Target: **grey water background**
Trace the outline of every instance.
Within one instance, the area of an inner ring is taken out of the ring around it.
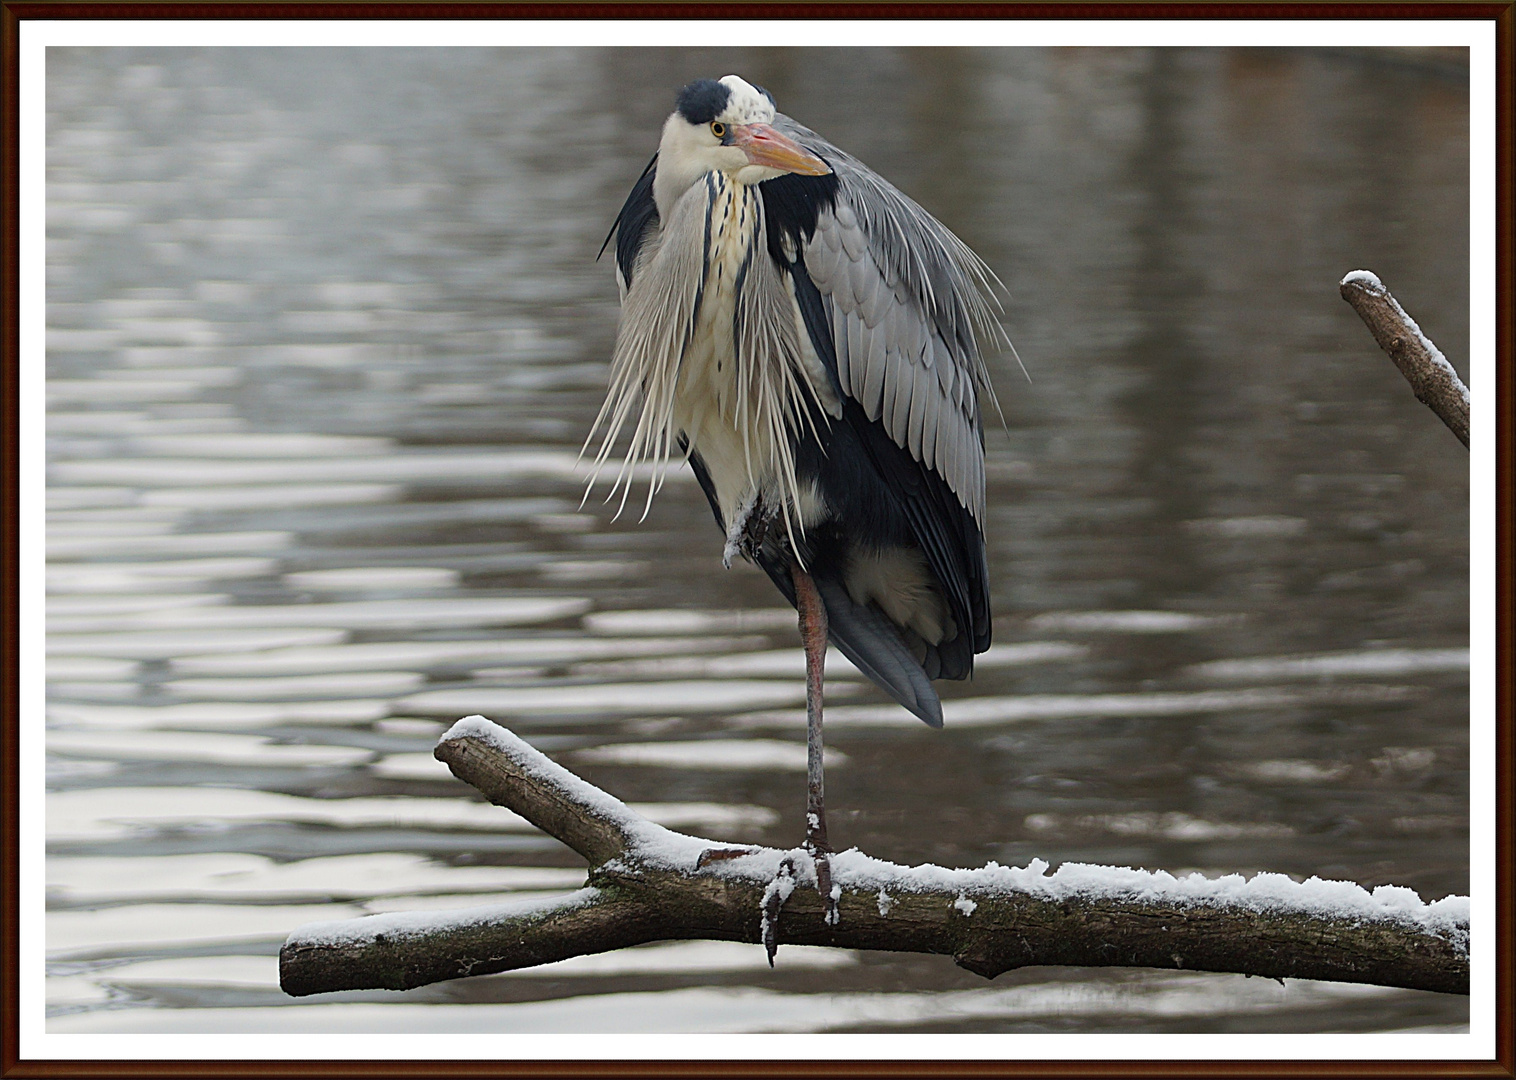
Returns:
[[[1006,281],[1005,323],[1031,378],[1005,356],[991,362],[1005,424],[987,414],[988,528],[997,643],[970,683],[945,685],[947,728],[928,731],[839,663],[829,671],[829,794],[833,840],[900,863],[1087,862],[1213,874],[1264,871],[1412,887],[1428,900],[1468,891],[1468,454],[1409,391],[1336,290],[1348,269],[1375,269],[1467,379],[1468,85],[1455,59],[1412,51],[1101,49],[646,50],[49,48],[47,56],[49,1030],[62,1032],[435,1031],[1347,1032],[1462,1029],[1467,1000],[1436,994],[1179,972],[1028,968],[987,983],[941,958],[782,947],[772,972],[757,946],[673,943],[419,989],[288,999],[277,989],[277,946],[297,924],[376,911],[455,907],[576,887],[583,873],[571,852],[483,803],[429,756],[436,736],[461,714],[484,712],[655,819],[708,837],[791,846],[803,834],[803,681],[794,617],[752,567],[720,568],[720,540],[694,483],[671,481],[645,516],[588,501],[576,455],[602,397],[618,308],[611,264],[594,257],[682,82],[737,71],[773,90],[781,108],[860,156],[960,233]]]

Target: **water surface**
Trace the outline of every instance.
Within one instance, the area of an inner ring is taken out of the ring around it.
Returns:
[[[865,159],[957,230],[1006,281],[1005,324],[1025,362],[991,361],[1004,423],[989,412],[987,529],[997,642],[969,683],[944,685],[946,729],[925,729],[834,657],[828,687],[833,841],[899,862],[1082,861],[1211,874],[1261,870],[1413,887],[1429,900],[1467,891],[1468,454],[1412,395],[1336,291],[1347,270],[1375,269],[1461,371],[1468,351],[1467,78],[1381,53],[1133,49],[768,51],[53,48],[48,55],[49,1030],[62,1031],[1380,1031],[1459,1028],[1468,1002],[1446,995],[1184,973],[1029,968],[986,983],[943,958],[784,948],[772,973],[757,946],[678,942],[413,990],[288,999],[277,989],[277,947],[295,925],[368,912],[453,907],[576,888],[582,868],[566,848],[477,798],[429,756],[436,736],[461,714],[483,711],[658,821],[712,838],[792,846],[803,832],[803,679],[793,614],[752,567],[724,569],[704,498],[686,474],[669,482],[643,521],[583,496],[576,454],[601,400],[618,306],[611,267],[594,257],[683,80],[738,71],[773,90],[782,108]]]

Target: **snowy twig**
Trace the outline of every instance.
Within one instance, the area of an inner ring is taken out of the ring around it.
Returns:
[[[1359,314],[1378,343],[1389,356],[1410,384],[1416,397],[1435,412],[1467,448],[1469,444],[1470,406],[1468,390],[1451,365],[1408,315],[1376,275],[1366,270],[1355,270],[1340,281],[1340,294]]]
[[[281,986],[292,995],[369,988],[403,989],[450,978],[508,970],[657,940],[706,939],[759,942],[765,933],[764,905],[782,865],[788,864],[794,881],[771,930],[777,943],[944,954],[984,977],[1032,965],[1159,967],[1365,983],[1466,994],[1468,990],[1468,901],[1454,896],[1428,905],[1408,889],[1380,886],[1372,894],[1349,882],[1292,881],[1280,874],[1216,879],[1067,863],[1050,875],[1045,864],[963,870],[897,866],[850,850],[831,856],[831,877],[841,919],[830,925],[815,886],[815,865],[803,848],[740,850],[665,829],[638,816],[617,800],[559,766],[504,728],[477,716],[456,723],[434,750],[456,775],[583,854],[591,864],[585,889],[547,902],[523,902],[447,912],[388,914],[298,928],[281,949]]]

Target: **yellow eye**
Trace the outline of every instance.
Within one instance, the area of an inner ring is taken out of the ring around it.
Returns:
[[[710,129],[713,135],[718,138],[724,138],[726,131],[726,125],[720,122],[711,122]]]

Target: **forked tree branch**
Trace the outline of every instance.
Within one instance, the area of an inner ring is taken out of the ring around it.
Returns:
[[[831,875],[839,896],[840,922],[827,926],[810,859],[803,850],[741,849],[673,832],[635,815],[622,803],[554,763],[512,733],[478,716],[459,721],[439,742],[434,755],[493,802],[513,810],[583,855],[591,863],[586,888],[548,902],[525,902],[438,913],[387,914],[299,928],[280,950],[281,986],[292,996],[364,988],[404,989],[462,976],[503,971],[660,940],[703,939],[759,942],[765,895],[792,890],[777,918],[779,943],[943,954],[986,978],[1014,968],[1037,965],[1159,967],[1352,982],[1460,993],[1468,993],[1468,901],[1454,897],[1426,906],[1410,890],[1382,887],[1371,894],[1345,881],[1296,883],[1281,875],[1175,879],[1167,874],[1067,864],[1051,875],[1039,861],[1024,869],[989,866],[976,870],[897,866],[851,851],[831,856]]]
[[[1443,355],[1422,332],[1376,275],[1366,270],[1357,270],[1346,275],[1340,283],[1340,294],[1359,314],[1380,346],[1389,356],[1410,384],[1416,397],[1435,412],[1467,448],[1469,444],[1470,402],[1468,389]]]

